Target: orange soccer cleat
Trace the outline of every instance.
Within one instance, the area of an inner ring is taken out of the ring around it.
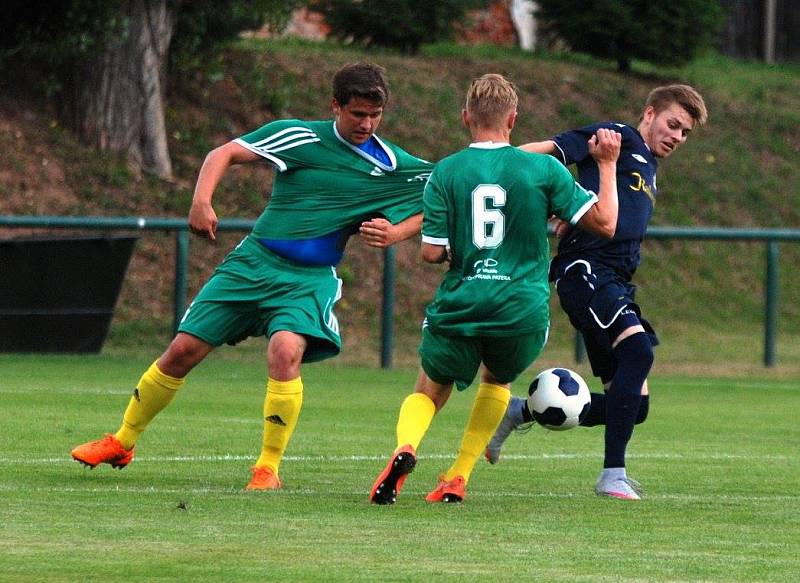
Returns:
[[[426,501],[433,503],[439,502],[450,503],[457,503],[462,501],[466,496],[466,480],[461,476],[457,476],[447,482],[441,474],[438,486],[425,497]]]
[[[395,503],[398,494],[407,477],[414,469],[416,462],[415,449],[407,443],[396,451],[374,483],[371,490],[370,499],[372,503],[383,505]]]
[[[277,490],[282,488],[282,483],[275,472],[271,468],[254,466],[251,468],[252,476],[250,481],[246,486],[245,490]]]
[[[129,450],[124,449],[122,445],[116,437],[112,434],[106,434],[102,439],[86,443],[78,446],[73,449],[71,453],[72,458],[81,463],[93,469],[98,465],[102,463],[109,463],[113,468],[121,469],[128,465],[134,458],[135,446]]]

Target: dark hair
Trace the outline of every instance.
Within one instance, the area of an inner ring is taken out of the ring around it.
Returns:
[[[389,95],[384,68],[372,63],[360,62],[346,65],[339,70],[333,77],[333,96],[340,106],[344,106],[354,97],[359,97],[383,106],[388,100]]]

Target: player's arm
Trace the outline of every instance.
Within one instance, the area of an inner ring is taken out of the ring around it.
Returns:
[[[548,140],[544,141],[527,143],[517,147],[526,152],[542,154],[554,154],[556,151],[556,143],[552,140]]]
[[[190,231],[196,235],[215,240],[215,234],[218,222],[218,218],[211,204],[214,192],[219,182],[229,167],[236,164],[247,163],[259,159],[259,155],[232,141],[214,149],[208,153],[201,167],[197,180],[188,219]]]
[[[434,244],[423,242],[421,245],[421,252],[423,260],[429,263],[433,263],[435,264],[442,263],[448,259],[448,253],[447,246]]]
[[[421,230],[423,214],[419,213],[408,218],[395,225],[383,218],[377,218],[362,222],[359,231],[359,235],[365,242],[369,246],[380,248],[385,248],[404,240],[408,239],[418,234]]]
[[[557,152],[557,147],[554,140],[545,140],[545,141],[525,143],[517,148],[527,152],[548,155],[553,155]],[[561,237],[569,230],[570,226],[568,222],[562,220],[555,216],[550,218],[550,224],[551,228],[557,237]]]
[[[581,218],[577,223],[579,227],[603,238],[612,238],[615,233],[618,215],[618,200],[616,178],[616,162],[619,156],[622,137],[620,133],[601,127],[588,141],[589,151],[598,166],[599,176],[598,202],[591,207]]]

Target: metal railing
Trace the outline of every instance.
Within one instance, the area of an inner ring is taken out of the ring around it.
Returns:
[[[173,300],[173,333],[178,325],[186,307],[189,235],[186,218],[126,217],[0,216],[0,227],[27,228],[145,231],[175,231],[175,278]],[[704,228],[660,227],[655,226],[648,229],[647,238],[652,239],[730,240],[735,241],[763,241],[766,246],[764,329],[764,365],[768,367],[775,365],[778,308],[778,282],[779,242],[800,241],[800,229]],[[384,253],[383,295],[381,341],[381,366],[387,369],[392,367],[395,272],[395,250],[389,247]],[[256,221],[248,219],[221,219],[218,225],[218,231],[249,231]],[[576,335],[575,358],[580,362],[585,355],[580,336]]]
[[[764,341],[763,362],[766,367],[774,366],[776,359],[776,345],[778,310],[778,272],[779,250],[778,243],[782,241],[800,241],[800,229],[703,228],[663,227],[654,226],[648,228],[646,238],[651,239],[718,240],[745,241],[763,241],[766,245],[766,268],[764,278],[765,299],[764,306]],[[585,350],[580,333],[575,334],[575,358],[577,362],[582,362],[585,356]]]

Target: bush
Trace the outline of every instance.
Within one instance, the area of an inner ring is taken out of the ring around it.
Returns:
[[[421,45],[451,38],[454,30],[453,24],[463,21],[468,10],[485,6],[489,3],[485,0],[366,0],[362,1],[344,0],[311,0],[308,8],[323,15],[333,35],[341,40],[360,43],[368,47],[379,46],[397,49],[405,53],[416,53]]]
[[[573,51],[586,53],[600,58],[616,60],[620,70],[628,71],[633,58],[659,64],[680,65],[690,61],[703,49],[712,45],[723,19],[724,13],[717,0],[670,0],[666,3],[646,0],[539,0],[537,18],[543,28],[568,44]]]

